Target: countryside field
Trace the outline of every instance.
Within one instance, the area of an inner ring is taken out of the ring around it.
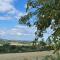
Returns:
[[[0,60],[42,60],[42,59],[44,56],[52,54],[52,52],[50,51],[43,51],[41,52],[33,52],[21,53],[12,53],[4,54],[0,54]]]

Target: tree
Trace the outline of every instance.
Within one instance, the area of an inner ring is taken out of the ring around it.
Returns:
[[[41,46],[45,47],[46,45],[46,44],[43,40],[41,41],[40,42],[40,46]]]
[[[30,18],[33,18],[31,17],[36,16],[36,20],[37,19],[34,23],[35,26],[36,24],[37,30],[36,35],[39,37],[37,38],[42,37],[43,37],[43,32],[47,29],[45,28],[51,27],[51,30],[52,28],[55,32],[54,31],[53,35],[55,38],[56,40],[57,36],[60,36],[60,0],[28,0],[27,3],[26,13],[27,12],[28,12],[27,15],[21,17],[19,20],[20,23],[28,24],[30,27],[31,25],[30,21],[29,23]],[[30,11],[33,10],[35,11]]]
[[[48,37],[47,41],[46,41],[48,45],[51,45],[52,43],[52,41],[50,37]]]

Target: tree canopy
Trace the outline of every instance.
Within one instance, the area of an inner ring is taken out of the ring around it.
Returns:
[[[31,17],[32,18],[33,16],[36,16],[36,21],[34,22],[34,25],[36,25],[37,28],[37,32],[35,33],[37,36],[42,37],[43,36],[43,32],[46,30],[46,28],[51,27],[51,29],[53,29],[55,31],[53,35],[56,36],[56,37],[60,35],[60,0],[29,0],[27,1],[27,7],[26,8],[27,15],[23,16],[19,19],[19,23],[23,23],[28,25],[31,26],[31,25],[29,21]],[[34,10],[34,11],[31,11],[31,10]],[[35,10],[34,9],[35,9]]]

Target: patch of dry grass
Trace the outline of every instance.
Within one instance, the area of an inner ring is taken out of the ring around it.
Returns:
[[[22,53],[14,53],[4,54],[0,54],[0,60],[42,60],[43,57],[47,55],[51,54],[53,53],[48,51],[44,51],[42,52],[34,52]]]

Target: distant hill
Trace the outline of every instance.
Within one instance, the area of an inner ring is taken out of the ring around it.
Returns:
[[[17,40],[12,40],[4,39],[0,39],[0,44],[8,43],[13,42],[17,43],[15,42],[20,43],[25,43],[23,44],[27,43],[31,43],[32,41],[27,40],[29,41]]]

